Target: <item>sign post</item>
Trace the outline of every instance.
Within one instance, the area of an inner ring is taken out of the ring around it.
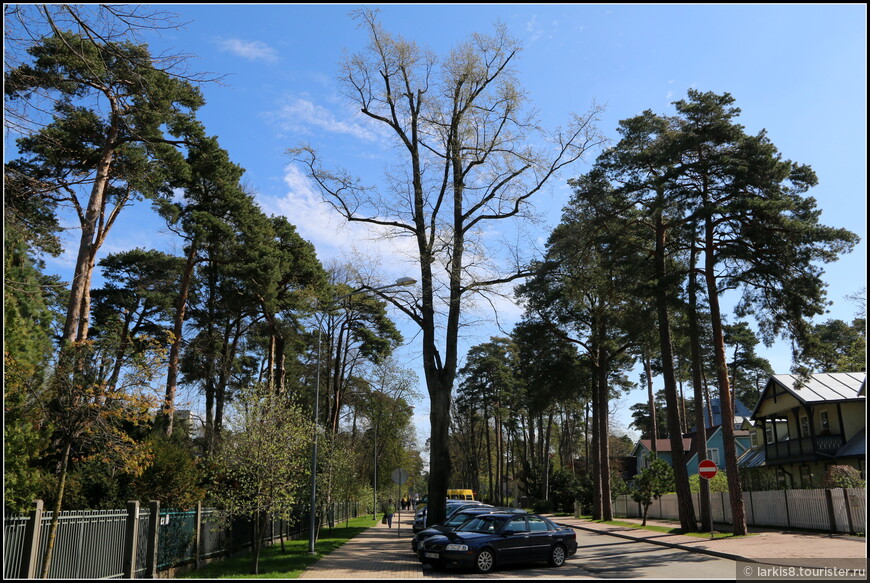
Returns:
[[[702,460],[699,465],[699,473],[700,477],[709,481],[715,477],[718,471],[716,464],[711,460]],[[709,510],[709,527],[712,539],[714,538],[713,529],[712,508],[710,488],[708,486],[707,491],[707,506]]]
[[[392,472],[391,477],[393,482],[399,485],[399,494],[397,498],[396,505],[398,509],[397,533],[397,537],[400,537],[401,529],[401,505],[400,501],[401,497],[401,485],[405,483],[409,476],[408,471],[398,468]]]

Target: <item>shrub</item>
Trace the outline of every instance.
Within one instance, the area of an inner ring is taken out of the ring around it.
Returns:
[[[652,453],[649,460],[649,465],[642,470],[640,474],[636,475],[631,490],[631,498],[643,506],[643,518],[642,525],[646,525],[648,509],[652,502],[666,493],[674,490],[674,478],[673,469],[665,462]]]
[[[824,480],[824,488],[858,488],[865,487],[866,483],[861,478],[860,472],[856,468],[846,465],[833,465],[828,468]]]
[[[726,473],[720,470],[713,478],[708,480],[711,493],[712,492],[729,492],[727,477]],[[689,477],[690,489],[691,493],[696,493],[700,492],[700,480],[702,479],[699,474],[694,474]]]

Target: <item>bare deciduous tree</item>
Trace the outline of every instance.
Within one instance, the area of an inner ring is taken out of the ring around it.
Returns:
[[[594,125],[600,108],[593,106],[588,114],[575,116],[567,128],[549,134],[538,126],[512,68],[521,45],[499,24],[492,36],[477,34],[455,48],[443,61],[414,43],[385,32],[372,10],[360,10],[354,14],[370,35],[367,50],[348,56],[340,73],[345,95],[371,120],[380,125],[395,139],[397,157],[382,189],[365,188],[347,172],[324,170],[312,146],[290,150],[296,161],[304,164],[326,200],[348,221],[361,222],[384,229],[389,236],[411,237],[420,269],[420,287],[409,302],[407,293],[388,298],[421,328],[423,368],[431,404],[430,500],[434,501],[431,518],[442,520],[450,469],[448,435],[451,394],[457,370],[457,348],[464,299],[493,293],[497,287],[528,275],[515,256],[486,238],[500,225],[530,217],[531,200],[559,170],[576,161],[603,140]],[[499,256],[511,258],[506,261],[494,261]]]

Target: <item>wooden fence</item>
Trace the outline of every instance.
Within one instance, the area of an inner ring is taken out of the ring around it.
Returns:
[[[832,489],[776,490],[743,493],[748,526],[756,526],[804,529],[840,533],[861,534],[866,533],[866,503],[867,497],[865,488]],[[646,516],[650,519],[678,520],[676,494],[668,494],[652,503]],[[711,492],[711,505],[714,522],[731,524],[729,492]],[[627,495],[621,495],[615,500],[613,508],[615,517],[642,518],[642,508]],[[700,516],[699,493],[692,495],[696,516]]]

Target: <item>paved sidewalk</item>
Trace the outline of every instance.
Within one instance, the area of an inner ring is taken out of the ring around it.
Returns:
[[[315,563],[300,575],[300,579],[419,579],[424,577],[421,564],[411,550],[413,512],[402,513],[401,529],[398,529],[398,515],[394,515],[393,529],[379,523],[363,532]]]
[[[713,539],[664,533],[621,526],[608,525],[567,517],[549,516],[556,521],[583,530],[595,532],[703,553],[739,561],[776,565],[816,567],[825,559],[860,559],[861,561],[847,561],[850,568],[866,566],[867,548],[865,538],[839,534],[822,534],[782,531],[749,527],[750,536],[719,539]],[[647,520],[648,525],[675,527],[675,523]],[[617,519],[640,524],[641,520]],[[721,532],[727,532],[727,526],[721,525]]]
[[[570,517],[551,516],[555,521],[577,529],[667,546],[744,562],[778,566],[866,568],[867,547],[864,538],[845,535],[815,534],[767,530],[750,527],[751,536],[715,540],[600,524]],[[392,529],[380,524],[368,529],[311,566],[299,577],[305,579],[396,579],[450,578],[449,574],[437,573],[423,568],[410,549],[412,515],[402,515],[401,537],[397,531],[395,519]],[[496,578],[527,578],[521,570],[516,572],[497,574]],[[648,524],[673,526],[675,524],[649,520]]]

